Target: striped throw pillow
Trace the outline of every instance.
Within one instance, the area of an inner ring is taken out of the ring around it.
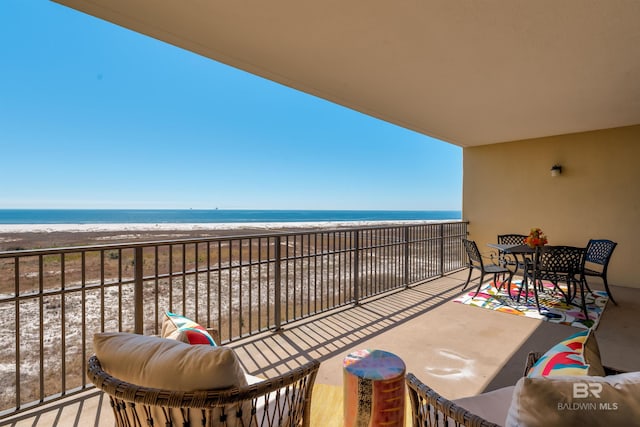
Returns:
[[[161,336],[163,338],[173,339],[194,345],[197,344],[217,346],[213,338],[207,331],[205,328],[194,321],[184,316],[167,311],[165,311],[163,320]]]
[[[591,330],[585,330],[572,335],[554,346],[543,355],[531,368],[528,373],[527,377],[531,378],[551,376],[604,376],[605,373],[601,363],[599,350],[596,339]]]

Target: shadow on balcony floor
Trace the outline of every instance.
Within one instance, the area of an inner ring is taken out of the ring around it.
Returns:
[[[563,338],[579,330],[572,327],[525,318],[455,303],[451,300],[459,295],[465,274],[458,273],[453,275],[369,300],[358,306],[346,308],[289,325],[279,333],[270,333],[235,344],[235,348],[247,371],[256,375],[270,375],[283,372],[311,358],[320,359],[322,363],[316,382],[337,385],[342,385],[342,360],[351,351],[361,348],[375,348],[390,351],[404,359],[408,370],[448,397],[457,398],[513,384],[522,373],[526,356],[529,351],[544,351]],[[640,365],[625,348],[632,343],[640,348],[640,333],[632,325],[634,312],[640,309],[640,290],[619,288],[611,290],[624,301],[618,306],[609,303],[596,333],[600,342],[604,363],[624,369],[640,369]]]
[[[448,398],[458,398],[513,384],[522,375],[526,354],[530,351],[544,351],[558,341],[576,331],[573,327],[543,322],[452,302],[459,293],[467,273],[462,272],[364,301],[361,305],[346,307],[288,325],[277,333],[265,333],[232,344],[248,373],[266,377],[286,371],[314,357],[322,362],[316,383],[342,386],[342,360],[351,351],[362,348],[375,348],[393,352],[405,360],[407,370]],[[635,356],[640,350],[640,329],[634,326],[636,314],[640,309],[640,289],[612,288],[619,306],[609,303],[596,332],[604,363],[625,370],[640,370],[640,361]],[[100,403],[98,396],[36,414],[24,414],[13,420],[4,420],[0,425],[30,426],[73,425],[112,426],[113,420],[107,398]],[[332,407],[325,410],[335,412],[337,408]],[[324,409],[324,405],[313,405]]]

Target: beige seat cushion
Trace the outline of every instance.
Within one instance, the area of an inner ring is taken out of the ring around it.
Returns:
[[[200,345],[194,346],[179,341],[126,333],[99,333],[94,336],[94,350],[104,370],[116,378],[135,384],[148,387],[180,391],[189,391],[238,387],[247,385],[244,372],[232,348],[224,347],[216,347]]]
[[[516,386],[508,386],[478,395],[459,399],[453,400],[454,403],[470,412],[483,418],[486,420],[502,426],[504,425],[512,398],[513,392]]]

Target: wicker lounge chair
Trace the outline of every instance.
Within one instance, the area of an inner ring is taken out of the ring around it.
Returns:
[[[429,427],[444,426],[497,427],[501,425],[490,421],[464,408],[465,401],[469,402],[475,397],[460,399],[461,402],[448,400],[422,382],[410,372],[405,376],[410,400],[413,426]],[[526,376],[532,366],[541,357],[541,353],[530,352],[527,357],[523,374]],[[626,372],[605,366],[604,371],[606,375],[616,375]],[[501,390],[510,391],[514,387],[507,387]],[[508,406],[510,399],[504,402]],[[501,392],[498,390],[490,393]]]
[[[410,373],[406,377],[406,383],[408,387],[408,392],[410,400],[413,426],[422,426],[426,427],[446,425],[451,426],[499,427],[499,425],[486,420],[479,416],[474,414],[462,407],[457,405],[452,401],[448,400],[422,382],[413,374]]]
[[[92,355],[88,364],[88,376],[98,389],[103,390],[110,398],[117,426],[139,426],[143,425],[170,426],[181,426],[191,420],[191,426],[260,426],[271,427],[284,425],[289,426],[309,426],[310,416],[311,394],[319,366],[319,361],[311,361],[285,374],[243,387],[219,390],[206,390],[190,392],[154,389],[131,384],[115,378],[104,371],[97,357]],[[153,424],[148,423],[153,418]],[[197,425],[193,420],[198,420]]]

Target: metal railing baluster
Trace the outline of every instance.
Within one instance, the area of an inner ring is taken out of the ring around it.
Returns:
[[[134,332],[137,334],[144,334],[144,324],[143,285],[144,280],[143,273],[143,247],[136,247],[134,254],[134,265],[135,269],[134,280]]]
[[[275,236],[275,255],[274,280],[275,290],[274,297],[274,313],[275,329],[276,331],[281,329],[281,308],[282,304],[281,295],[281,240],[280,236]]]
[[[90,387],[84,376],[85,360],[66,359],[73,353],[86,360],[93,333],[125,331],[158,333],[163,310],[175,310],[178,306],[206,322],[205,326],[217,328],[223,341],[231,341],[267,330],[279,330],[286,323],[348,304],[358,304],[365,298],[395,289],[404,288],[464,267],[464,253],[460,241],[467,231],[466,222],[454,222],[264,234],[260,235],[205,238],[0,252],[0,262],[8,261],[14,272],[0,279],[0,308],[7,307],[15,316],[15,350],[9,359],[0,359],[0,366],[11,366],[15,373],[15,393],[0,399],[0,413],[9,415]],[[25,350],[28,339],[20,336],[21,327],[31,311],[40,324],[34,350]],[[25,363],[40,364],[39,369],[30,380],[26,374]],[[59,281],[48,282],[47,277],[59,275]],[[50,357],[61,357],[60,363],[52,363]],[[200,259],[206,251],[206,261]]]

